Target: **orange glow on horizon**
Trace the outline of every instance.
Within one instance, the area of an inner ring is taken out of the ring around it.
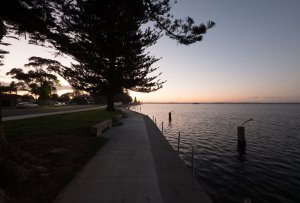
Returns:
[[[248,96],[244,95],[240,96],[236,95],[229,95],[231,94],[219,96],[208,95],[210,96],[205,95],[201,96],[195,95],[166,95],[166,96],[155,94],[157,93],[144,93],[130,92],[131,97],[134,99],[135,96],[139,101],[140,101],[144,103],[179,103],[237,103],[250,102],[248,103],[254,102],[252,103],[261,102],[271,103],[282,102],[294,102],[298,103],[299,102],[299,98],[297,97],[293,98],[287,97],[280,97]]]

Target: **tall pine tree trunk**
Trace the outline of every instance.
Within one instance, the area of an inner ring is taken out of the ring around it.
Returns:
[[[107,94],[107,106],[106,110],[109,111],[115,111],[114,104],[114,94],[113,90],[109,90]]]

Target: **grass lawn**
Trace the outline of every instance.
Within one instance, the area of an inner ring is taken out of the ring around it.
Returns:
[[[90,126],[119,114],[117,111],[113,113],[102,110],[92,110],[81,112],[57,115],[13,121],[7,121],[3,123],[5,133],[8,143],[16,147],[14,151],[14,172],[6,172],[6,174],[0,174],[0,187],[5,188],[11,202],[34,203],[38,203],[51,202],[64,187],[99,149],[106,142],[105,138],[98,137],[90,135]]]

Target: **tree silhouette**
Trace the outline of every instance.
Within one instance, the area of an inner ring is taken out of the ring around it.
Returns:
[[[10,94],[13,92],[15,92],[16,95],[18,90],[17,88],[17,84],[13,81],[12,81],[9,86],[10,90]]]
[[[2,86],[0,83],[0,94],[12,94],[14,92],[16,93],[17,92],[17,88],[15,83],[13,82],[11,82],[9,86]]]
[[[116,94],[115,99],[116,102],[122,102],[124,104],[128,104],[132,102],[132,97],[130,96],[128,91],[123,91],[122,93]]]
[[[149,55],[145,50],[159,39],[163,33],[182,44],[191,44],[201,40],[207,29],[213,27],[214,23],[210,21],[206,24],[195,25],[193,19],[189,17],[185,20],[173,18],[170,12],[172,4],[169,0],[134,0],[130,1],[120,0],[89,0],[76,0],[72,1],[64,0],[37,1],[33,0],[10,0],[0,10],[0,40],[9,31],[21,34],[26,32],[30,33],[30,40],[35,43],[48,39],[59,51],[72,56],[79,63],[68,67],[59,66],[62,68],[56,70],[68,80],[73,87],[93,93],[107,95],[107,110],[114,110],[114,94],[121,92],[123,88],[144,92],[156,91],[162,87],[163,82],[157,79],[158,75],[151,77],[147,76],[157,70],[151,66],[159,59]],[[10,25],[8,30],[3,21]],[[150,22],[152,26],[147,27]]]
[[[160,59],[151,56],[145,51],[148,47],[156,43],[163,33],[178,41],[179,43],[187,45],[201,40],[204,33],[215,24],[210,21],[206,26],[202,24],[195,26],[193,21],[190,17],[185,21],[176,19],[172,23],[169,12],[171,8],[169,1],[165,0],[124,1],[126,0],[104,1],[91,0],[89,1],[77,0],[75,4],[64,9],[66,17],[61,19],[60,39],[50,40],[53,45],[60,51],[73,57],[78,63],[74,64],[70,67],[60,66],[57,62],[36,57],[30,58],[37,63],[53,64],[54,70],[64,77],[74,88],[100,95],[107,95],[107,110],[114,111],[114,95],[122,92],[123,88],[141,92],[150,92],[155,91],[161,88],[164,82],[158,79],[160,73],[155,76],[151,73],[158,69],[151,66]],[[147,25],[152,22],[152,26]]]
[[[18,89],[23,91],[27,91],[39,98],[40,101],[44,101],[48,99],[51,92],[56,90],[56,88],[59,84],[59,81],[58,81],[56,76],[41,69],[31,70],[26,73],[21,69],[19,68],[14,68],[7,73],[7,75],[11,75],[13,79],[17,79],[19,82],[15,83]]]
[[[50,37],[55,38],[54,33],[57,33],[57,17],[56,17],[61,10],[60,7],[68,1],[64,0],[5,0],[0,2],[0,45],[5,46],[11,45],[10,44],[2,42],[2,38],[5,36],[12,38],[17,38],[17,36],[24,36],[25,38],[29,37],[29,43],[36,44],[43,42]],[[3,65],[2,60],[5,54],[8,54],[8,52],[0,48],[0,66]]]
[[[74,94],[70,92],[69,92],[62,94],[58,99],[58,101],[63,102],[70,102],[71,98],[73,98]]]

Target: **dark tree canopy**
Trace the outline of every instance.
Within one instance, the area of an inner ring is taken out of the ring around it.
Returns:
[[[107,1],[92,0],[88,1],[78,0],[63,8],[65,16],[60,23],[60,38],[50,41],[59,51],[72,56],[78,63],[74,64],[70,67],[58,66],[54,70],[60,74],[75,88],[95,94],[108,95],[108,109],[113,111],[114,94],[120,93],[124,88],[135,91],[146,92],[150,92],[155,91],[161,88],[164,81],[159,80],[157,75],[151,74],[157,69],[152,65],[159,60],[146,52],[147,48],[156,43],[163,33],[183,44],[190,44],[201,40],[203,35],[208,28],[212,27],[213,23],[209,22],[207,26],[203,25],[195,26],[192,18],[187,18],[187,21],[177,20],[171,21],[169,12],[171,7],[169,1],[147,0],[143,1],[137,0],[131,2],[123,0]],[[37,63],[42,62],[44,59],[35,58]],[[150,22],[154,23],[151,27],[146,25]]]
[[[29,43],[39,44],[37,42],[42,42],[54,35],[52,34],[57,33],[57,21],[56,17],[61,10],[60,8],[63,1],[57,0],[5,0],[0,2],[0,45],[5,46],[10,45],[2,42],[2,38],[5,36],[13,38],[18,38],[18,36],[24,36],[25,38],[29,37]],[[8,54],[8,52],[4,50],[0,46],[0,65],[2,65],[1,60],[4,56],[4,54]]]
[[[63,42],[67,39],[61,36],[64,31],[61,23],[62,19],[69,20],[69,11],[85,3],[89,3],[89,1],[81,0],[5,0],[0,3],[0,45],[5,45],[2,41],[3,36],[13,34],[28,36],[30,40],[30,43],[36,43],[51,39],[57,42]],[[133,1],[124,1],[128,6],[137,7],[138,5],[142,5],[141,10],[146,16],[146,22],[153,22],[157,32],[161,34],[163,33],[172,38],[177,40],[180,44],[190,44],[202,40],[202,35],[206,33],[206,30],[214,26],[214,22],[210,21],[206,25],[202,24],[196,26],[192,18],[189,17],[184,20],[180,19],[174,19],[170,12],[172,5],[177,1],[163,0],[135,0]],[[108,1],[96,0],[96,6],[102,7],[111,2],[117,3],[122,2],[118,0]],[[0,57],[8,53],[1,49],[0,49]]]
[[[121,93],[123,88],[146,92],[154,91],[162,87],[163,82],[156,80],[157,76],[149,77],[148,74],[154,72],[157,68],[152,68],[152,64],[158,60],[144,52],[145,48],[155,43],[159,36],[156,32],[149,29],[143,32],[140,28],[146,21],[147,16],[145,15],[143,2],[139,1],[131,1],[135,3],[130,3],[121,0],[119,1],[79,1],[77,6],[68,10],[68,19],[63,21],[63,24],[66,29],[66,35],[70,40],[62,46],[57,45],[62,52],[71,54],[79,64],[74,64],[70,67],[65,67],[61,66],[57,71],[75,88],[95,94],[104,95],[108,95],[108,109],[113,111],[114,94]],[[76,33],[73,37],[70,33]]]
[[[132,102],[132,97],[130,96],[128,91],[123,91],[123,92],[116,94],[115,99],[116,102],[120,102],[124,104],[128,104]]]
[[[84,2],[89,2],[85,0],[2,0],[0,8],[0,42],[4,35],[13,31],[17,34],[29,33],[34,38],[43,40],[51,38],[51,33],[54,34],[59,30],[60,26],[59,21],[63,18],[68,19],[68,9],[77,7]],[[156,27],[165,32],[165,34],[175,39],[184,44],[189,44],[202,40],[202,35],[206,33],[206,30],[214,26],[214,22],[210,21],[206,24],[195,25],[195,24],[192,18],[188,17],[184,20],[180,19],[173,19],[171,12],[172,5],[178,1],[162,0],[141,0],[127,1],[114,0],[108,1],[96,0],[97,6],[100,7],[110,2],[120,3],[125,2],[130,6],[134,7],[143,4],[142,11],[147,17],[147,22],[151,21],[154,22]]]
[[[206,25],[202,23],[196,26],[194,21],[191,17],[187,17],[185,20],[179,19],[174,19],[170,12],[171,12],[171,8],[173,4],[178,2],[175,0],[174,2],[169,0],[144,0],[144,4],[146,5],[146,12],[148,16],[149,21],[154,22],[155,27],[159,29],[160,32],[164,32],[169,37],[178,41],[178,43],[188,45],[202,40],[203,34],[205,34],[208,29],[212,28],[215,24],[213,21],[208,21]]]
[[[59,81],[58,81],[56,76],[42,69],[31,70],[27,72],[25,72],[20,68],[13,68],[6,74],[12,76],[12,78],[18,80],[18,81],[19,82],[15,83],[16,88],[23,91],[27,91],[36,96],[38,96],[40,101],[47,100],[52,91],[55,91],[57,86],[59,86]]]
[[[62,66],[56,62],[43,59],[35,58],[37,63],[51,63],[54,70],[63,76],[76,89],[84,90],[94,94],[108,95],[108,109],[113,111],[114,94],[122,92],[124,88],[142,92],[151,92],[160,89],[164,82],[158,79],[159,74],[152,74],[157,69],[152,65],[159,60],[146,52],[147,48],[155,43],[164,34],[182,44],[188,45],[200,41],[208,29],[215,25],[210,21],[206,24],[195,25],[193,19],[189,17],[184,20],[174,19],[170,12],[173,2],[169,0],[88,0],[48,0],[11,0],[0,15],[1,31],[0,39],[6,33],[9,26],[16,30],[15,33],[30,32],[30,39],[35,43],[46,40],[60,52],[71,56],[77,63],[69,67]]]

